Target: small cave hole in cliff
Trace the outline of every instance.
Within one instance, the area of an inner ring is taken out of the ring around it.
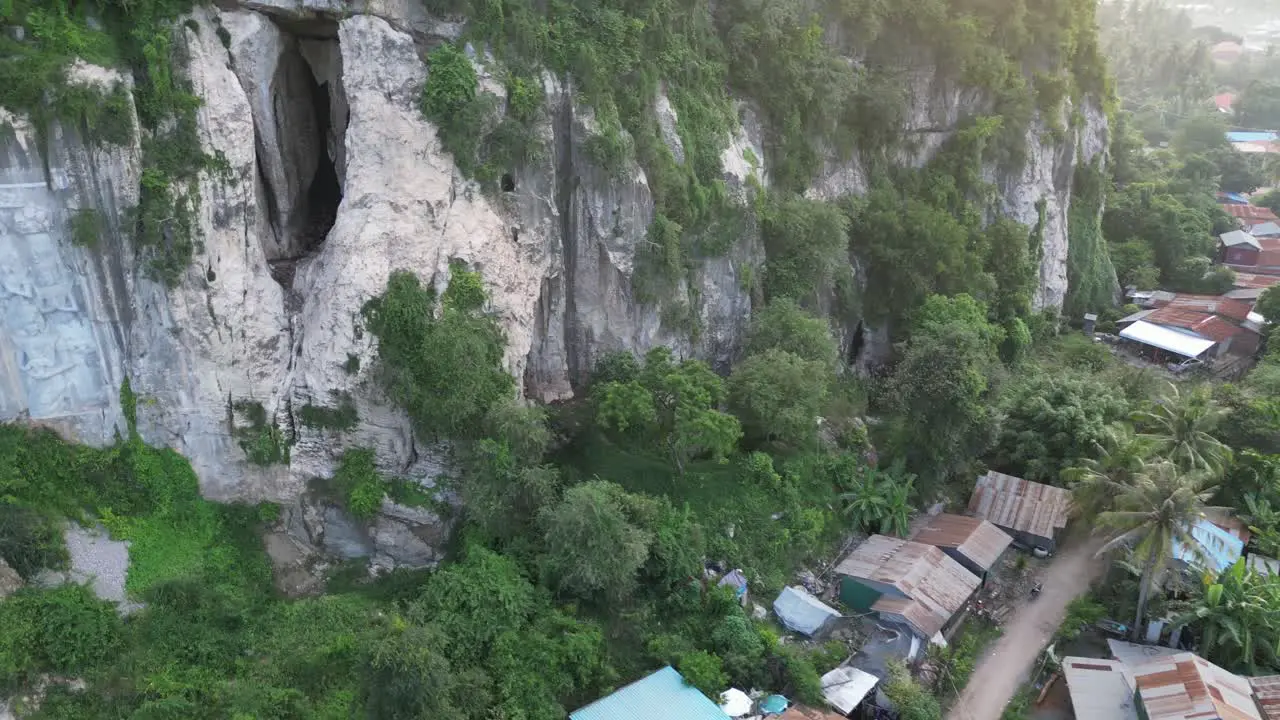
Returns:
[[[303,217],[304,225],[300,232],[304,251],[311,252],[318,248],[323,242],[334,224],[342,195],[335,164],[328,151],[326,139],[329,135],[331,124],[328,83],[321,85],[312,81],[311,86],[311,100],[315,113],[319,140],[316,144],[317,152],[317,169],[312,179],[306,196],[305,213]]]
[[[504,173],[501,178],[500,184],[502,192],[513,192],[515,189],[515,182],[513,176],[509,173]]]
[[[856,365],[864,343],[864,325],[860,321],[851,335],[848,350],[848,363],[851,367]]]

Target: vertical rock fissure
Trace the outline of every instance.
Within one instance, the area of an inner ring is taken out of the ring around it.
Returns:
[[[579,359],[579,321],[577,315],[575,284],[578,258],[577,231],[573,209],[576,178],[574,171],[573,114],[573,102],[565,101],[560,107],[555,120],[556,176],[556,200],[559,216],[564,268],[563,288],[565,308],[565,314],[563,326],[565,355],[570,382],[576,393],[579,389],[578,378],[582,377]]]

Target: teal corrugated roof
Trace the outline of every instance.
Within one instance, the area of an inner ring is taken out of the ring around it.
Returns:
[[[668,666],[622,688],[613,693],[571,713],[570,720],[666,720],[729,720],[728,716],[698,690],[686,684],[683,677],[674,669]]]

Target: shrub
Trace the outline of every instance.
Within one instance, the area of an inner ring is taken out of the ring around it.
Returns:
[[[335,408],[327,407],[310,404],[304,405],[299,412],[299,419],[302,424],[307,426],[340,431],[350,430],[356,427],[359,417],[353,399],[349,393],[336,393],[332,393],[339,406]]]
[[[350,512],[358,518],[365,519],[371,518],[380,509],[382,500],[388,489],[388,483],[376,469],[374,451],[367,448],[356,448],[345,451],[332,481],[342,501]]]
[[[46,514],[29,507],[0,502],[0,555],[22,578],[31,578],[35,573],[44,568],[59,569],[65,566],[67,559],[66,550],[58,523]]]

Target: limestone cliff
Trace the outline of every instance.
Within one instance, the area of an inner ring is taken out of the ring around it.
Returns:
[[[44,146],[29,119],[0,110],[0,186],[0,420],[29,419],[91,444],[105,444],[124,429],[119,388],[127,377],[138,400],[139,431],[151,442],[174,447],[192,460],[205,494],[214,499],[297,501],[313,478],[330,476],[345,447],[372,446],[384,470],[429,484],[442,472],[443,452],[417,444],[406,416],[373,383],[374,339],[362,326],[362,304],[382,291],[392,271],[407,270],[443,289],[453,260],[480,270],[507,338],[506,364],[528,397],[548,401],[569,398],[601,352],[668,346],[726,368],[740,347],[753,305],[750,277],[766,260],[758,229],[748,226],[727,254],[702,261],[679,282],[700,333],[670,326],[657,307],[637,300],[632,278],[655,206],[644,171],[633,165],[618,176],[595,166],[584,147],[596,124],[592,111],[575,101],[571,78],[544,77],[547,111],[540,131],[549,152],[511,173],[501,194],[487,194],[463,177],[416,105],[427,73],[422,47],[459,34],[458,24],[431,18],[412,0],[243,0],[238,10],[199,9],[177,29],[188,79],[202,102],[197,119],[202,150],[225,161],[219,171],[203,173],[195,187],[199,249],[175,288],[153,283],[137,267],[125,212],[139,201],[140,137],[121,147],[98,147],[69,127],[53,124]],[[1027,161],[1016,175],[989,169],[1003,211],[1031,227],[1043,220],[1038,306],[1060,306],[1066,289],[1067,219],[1074,166],[1105,151],[1108,131],[1100,109],[1086,105],[1081,126],[1057,141],[1039,118],[1026,130]],[[371,528],[354,528],[320,503],[291,509],[277,544],[296,541],[344,556],[381,556],[384,564],[432,562],[441,543],[434,514],[389,505]],[[901,165],[923,165],[964,118],[983,111],[981,97],[922,77],[913,86]],[[722,159],[726,184],[741,203],[768,180],[761,130],[746,106]],[[263,466],[251,462],[238,439],[257,409],[288,443],[287,461]],[[349,433],[310,427],[299,421],[299,409],[351,397],[361,422]],[[810,191],[817,198],[865,191],[868,179],[857,163],[831,160]],[[680,159],[675,111],[662,95],[654,100],[666,141]],[[97,221],[98,239],[85,247],[74,242],[71,225],[85,210]],[[81,65],[71,82],[129,83],[116,74]]]

